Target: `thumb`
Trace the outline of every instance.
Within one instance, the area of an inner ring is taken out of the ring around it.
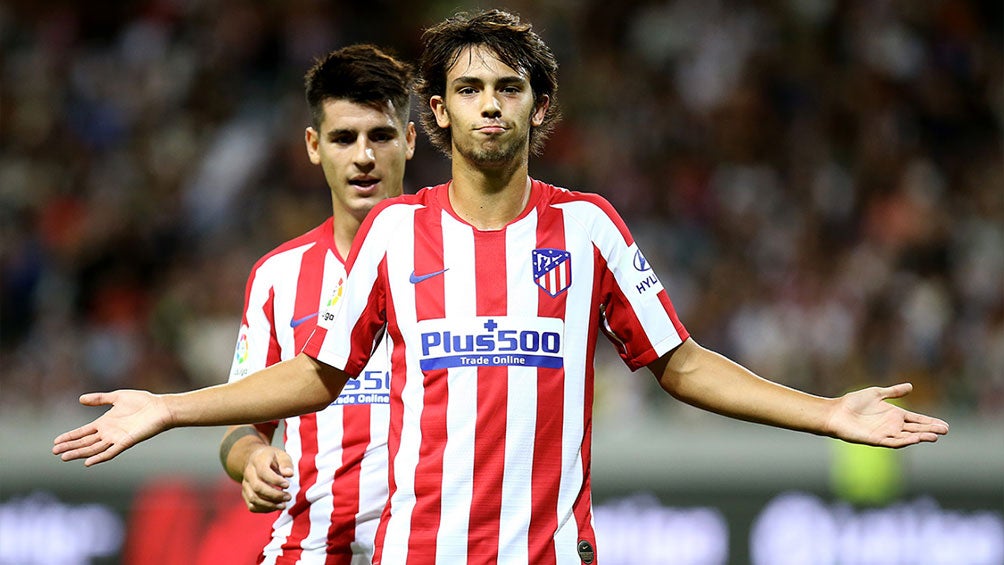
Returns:
[[[89,393],[81,395],[79,399],[80,404],[88,406],[100,406],[114,403],[114,393],[97,392],[99,393]]]
[[[894,399],[903,397],[907,395],[913,390],[913,385],[908,382],[906,383],[900,383],[889,387],[881,388],[880,393],[882,399]]]
[[[278,451],[275,458],[278,465],[279,471],[284,477],[292,477],[294,473],[292,460],[289,454],[284,451]]]

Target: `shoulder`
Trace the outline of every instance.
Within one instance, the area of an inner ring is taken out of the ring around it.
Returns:
[[[329,217],[318,226],[277,246],[259,258],[253,267],[252,272],[260,270],[263,265],[279,261],[288,256],[301,254],[307,249],[317,245],[327,248],[331,248],[333,244],[332,238],[333,228],[333,218]]]
[[[378,223],[386,224],[390,222],[398,221],[402,215],[411,214],[417,208],[432,206],[437,204],[438,195],[440,190],[445,190],[446,184],[423,188],[414,194],[404,194],[383,200],[374,207],[368,215],[363,225]]]
[[[627,228],[620,215],[609,201],[599,194],[572,190],[565,188],[551,185],[538,181],[533,181],[539,185],[541,192],[541,204],[545,206],[560,209],[567,217],[583,226],[589,232],[612,229],[618,231],[625,240],[630,241],[631,237]]]

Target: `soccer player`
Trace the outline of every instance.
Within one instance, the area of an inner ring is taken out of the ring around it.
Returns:
[[[501,10],[455,16],[425,31],[417,91],[428,106],[422,119],[434,142],[452,158],[452,181],[379,204],[364,222],[348,260],[349,273],[339,311],[321,321],[300,355],[235,383],[172,396],[129,390],[83,395],[82,404],[114,406],[96,421],[56,437],[54,451],[65,460],[84,458],[87,466],[108,460],[135,443],[175,426],[210,425],[280,417],[324,406],[363,368],[375,340],[383,331],[392,338],[390,453],[390,497],[377,533],[374,563],[592,563],[598,559],[591,514],[590,473],[594,349],[601,333],[612,342],[630,369],[649,368],[669,395],[694,405],[731,417],[873,445],[896,447],[935,440],[949,430],[946,422],[884,402],[910,393],[911,384],[867,388],[832,399],[814,396],[776,384],[697,344],[677,318],[669,297],[616,211],[601,197],[562,189],[528,177],[528,162],[556,118],[557,64],[550,50],[528,24]]]
[[[331,193],[332,216],[316,228],[273,249],[254,265],[247,283],[244,312],[230,378],[233,382],[276,362],[296,356],[314,330],[319,311],[332,309],[340,298],[345,277],[344,259],[366,214],[383,199],[401,194],[406,161],[413,156],[416,137],[414,124],[409,121],[413,68],[372,45],[353,45],[326,54],[305,75],[305,87],[311,122],[304,135],[310,162],[321,167]],[[272,525],[271,539],[264,549],[264,563],[319,563],[353,565],[371,562],[376,525],[387,498],[388,354],[382,342],[359,378],[349,383],[335,402],[321,411],[285,419],[285,451],[271,445],[277,422],[230,427],[220,445],[220,458],[229,476],[242,483],[242,497],[253,512],[281,511]]]

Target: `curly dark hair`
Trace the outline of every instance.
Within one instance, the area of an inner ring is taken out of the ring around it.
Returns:
[[[323,103],[329,99],[342,100],[384,109],[390,101],[402,125],[407,124],[410,111],[410,100],[414,77],[413,67],[397,58],[387,50],[368,44],[356,44],[332,51],[317,60],[305,75],[305,91],[313,127],[318,129],[323,118]]]
[[[463,48],[478,45],[486,47],[508,66],[527,74],[537,106],[545,96],[549,98],[549,106],[541,126],[531,127],[529,143],[530,153],[540,155],[547,137],[560,117],[556,96],[558,87],[557,78],[557,61],[550,49],[528,23],[521,22],[518,16],[498,9],[492,9],[472,14],[462,12],[425,31],[422,36],[424,48],[419,64],[419,76],[416,82],[416,91],[420,98],[421,122],[433,145],[447,155],[451,155],[451,134],[449,128],[440,128],[428,103],[432,96],[445,96],[447,70],[456,62]]]

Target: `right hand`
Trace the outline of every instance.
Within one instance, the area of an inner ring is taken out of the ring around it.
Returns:
[[[244,470],[242,484],[242,496],[249,510],[256,513],[266,513],[286,508],[286,503],[292,498],[286,490],[290,484],[287,479],[294,474],[291,457],[283,450],[273,446],[265,446],[253,452],[249,458]]]
[[[163,397],[145,391],[133,390],[118,390],[110,393],[91,393],[80,396],[80,403],[89,406],[113,405],[111,409],[90,423],[60,435],[54,441],[53,454],[58,455],[64,462],[84,458],[84,465],[89,466],[110,460],[130,447],[170,428],[171,415]]]

